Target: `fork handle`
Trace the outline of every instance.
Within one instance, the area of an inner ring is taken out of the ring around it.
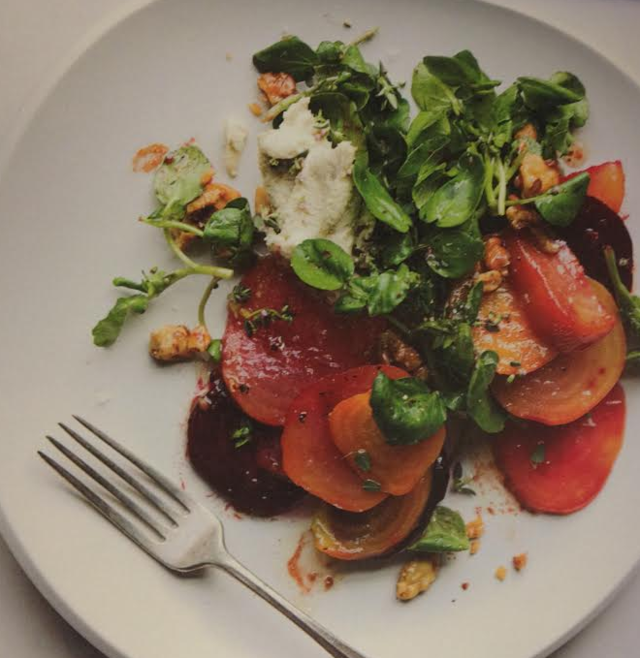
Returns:
[[[366,658],[363,654],[353,649],[339,639],[328,630],[303,611],[299,609],[261,580],[234,558],[227,554],[222,560],[218,561],[214,564],[242,583],[278,610],[310,636],[334,658]]]

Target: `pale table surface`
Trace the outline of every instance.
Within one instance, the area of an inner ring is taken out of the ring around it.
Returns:
[[[0,0],[0,149],[3,137],[18,119],[30,96],[55,68],[56,62],[68,52],[72,46],[105,17],[127,4],[127,0]],[[103,657],[58,616],[24,575],[0,538],[0,655],[15,658],[99,658]],[[640,0],[496,0],[495,4],[508,6],[549,22],[589,43],[640,81]],[[553,658],[630,658],[640,656],[640,626],[637,615],[640,608],[640,576],[635,576],[608,608],[574,639],[554,654]]]

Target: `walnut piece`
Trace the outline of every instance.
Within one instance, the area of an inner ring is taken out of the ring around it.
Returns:
[[[526,553],[522,553],[513,557],[512,561],[514,569],[518,572],[522,570],[526,567],[528,561],[528,557]]]
[[[470,539],[475,540],[479,539],[484,533],[484,523],[481,515],[478,512],[475,519],[467,523],[466,526],[467,537]]]
[[[399,600],[406,601],[413,599],[419,594],[427,590],[433,583],[436,579],[438,570],[438,562],[436,556],[431,556],[408,561],[402,568],[399,575],[396,587],[396,595]]]
[[[267,72],[260,75],[257,82],[259,88],[265,95],[270,105],[273,106],[281,101],[297,92],[295,79],[292,76],[284,72],[276,73]]]
[[[378,344],[378,357],[382,363],[393,365],[402,368],[411,374],[422,379],[426,378],[428,374],[422,358],[416,349],[406,343],[393,331],[387,330],[381,334]]]
[[[555,161],[544,160],[542,156],[527,152],[524,156],[519,170],[522,186],[522,195],[526,198],[536,196],[545,192],[561,182],[561,174],[558,166]]]
[[[500,271],[492,270],[487,272],[477,273],[474,277],[476,281],[482,282],[483,286],[483,293],[489,293],[498,289],[502,282],[503,276]]]
[[[211,343],[211,338],[208,332],[202,325],[198,325],[191,331],[186,325],[166,325],[150,334],[149,351],[151,356],[158,361],[169,362],[187,360],[205,352]]]

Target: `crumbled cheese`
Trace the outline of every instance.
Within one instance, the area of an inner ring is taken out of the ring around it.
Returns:
[[[362,204],[350,177],[357,149],[347,140],[334,147],[328,138],[328,131],[309,110],[309,98],[304,98],[292,105],[284,114],[281,125],[260,135],[258,139],[259,163],[270,204],[272,221],[264,225],[267,247],[288,257],[296,246],[306,239],[319,238],[330,239],[349,253],[362,232],[371,229],[373,221],[369,215],[362,213]]]
[[[230,177],[235,178],[238,172],[238,166],[241,155],[246,145],[248,130],[245,124],[240,120],[231,116],[225,122],[224,136],[225,148],[224,159],[226,171]]]

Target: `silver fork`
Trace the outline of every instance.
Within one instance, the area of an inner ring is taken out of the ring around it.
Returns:
[[[242,583],[277,609],[320,644],[333,658],[366,658],[362,654],[351,648],[261,580],[234,558],[226,549],[222,525],[219,519],[168,479],[102,431],[84,419],[74,415],[75,419],[94,435],[137,467],[155,484],[149,486],[121,467],[75,430],[62,423],[60,427],[79,444],[134,489],[141,498],[158,511],[158,518],[151,515],[121,488],[102,475],[75,453],[52,436],[46,437],[61,453],[120,502],[130,512],[130,519],[45,452],[37,451],[43,460],[79,492],[117,528],[153,558],[172,571],[186,573],[212,566],[221,569]]]

